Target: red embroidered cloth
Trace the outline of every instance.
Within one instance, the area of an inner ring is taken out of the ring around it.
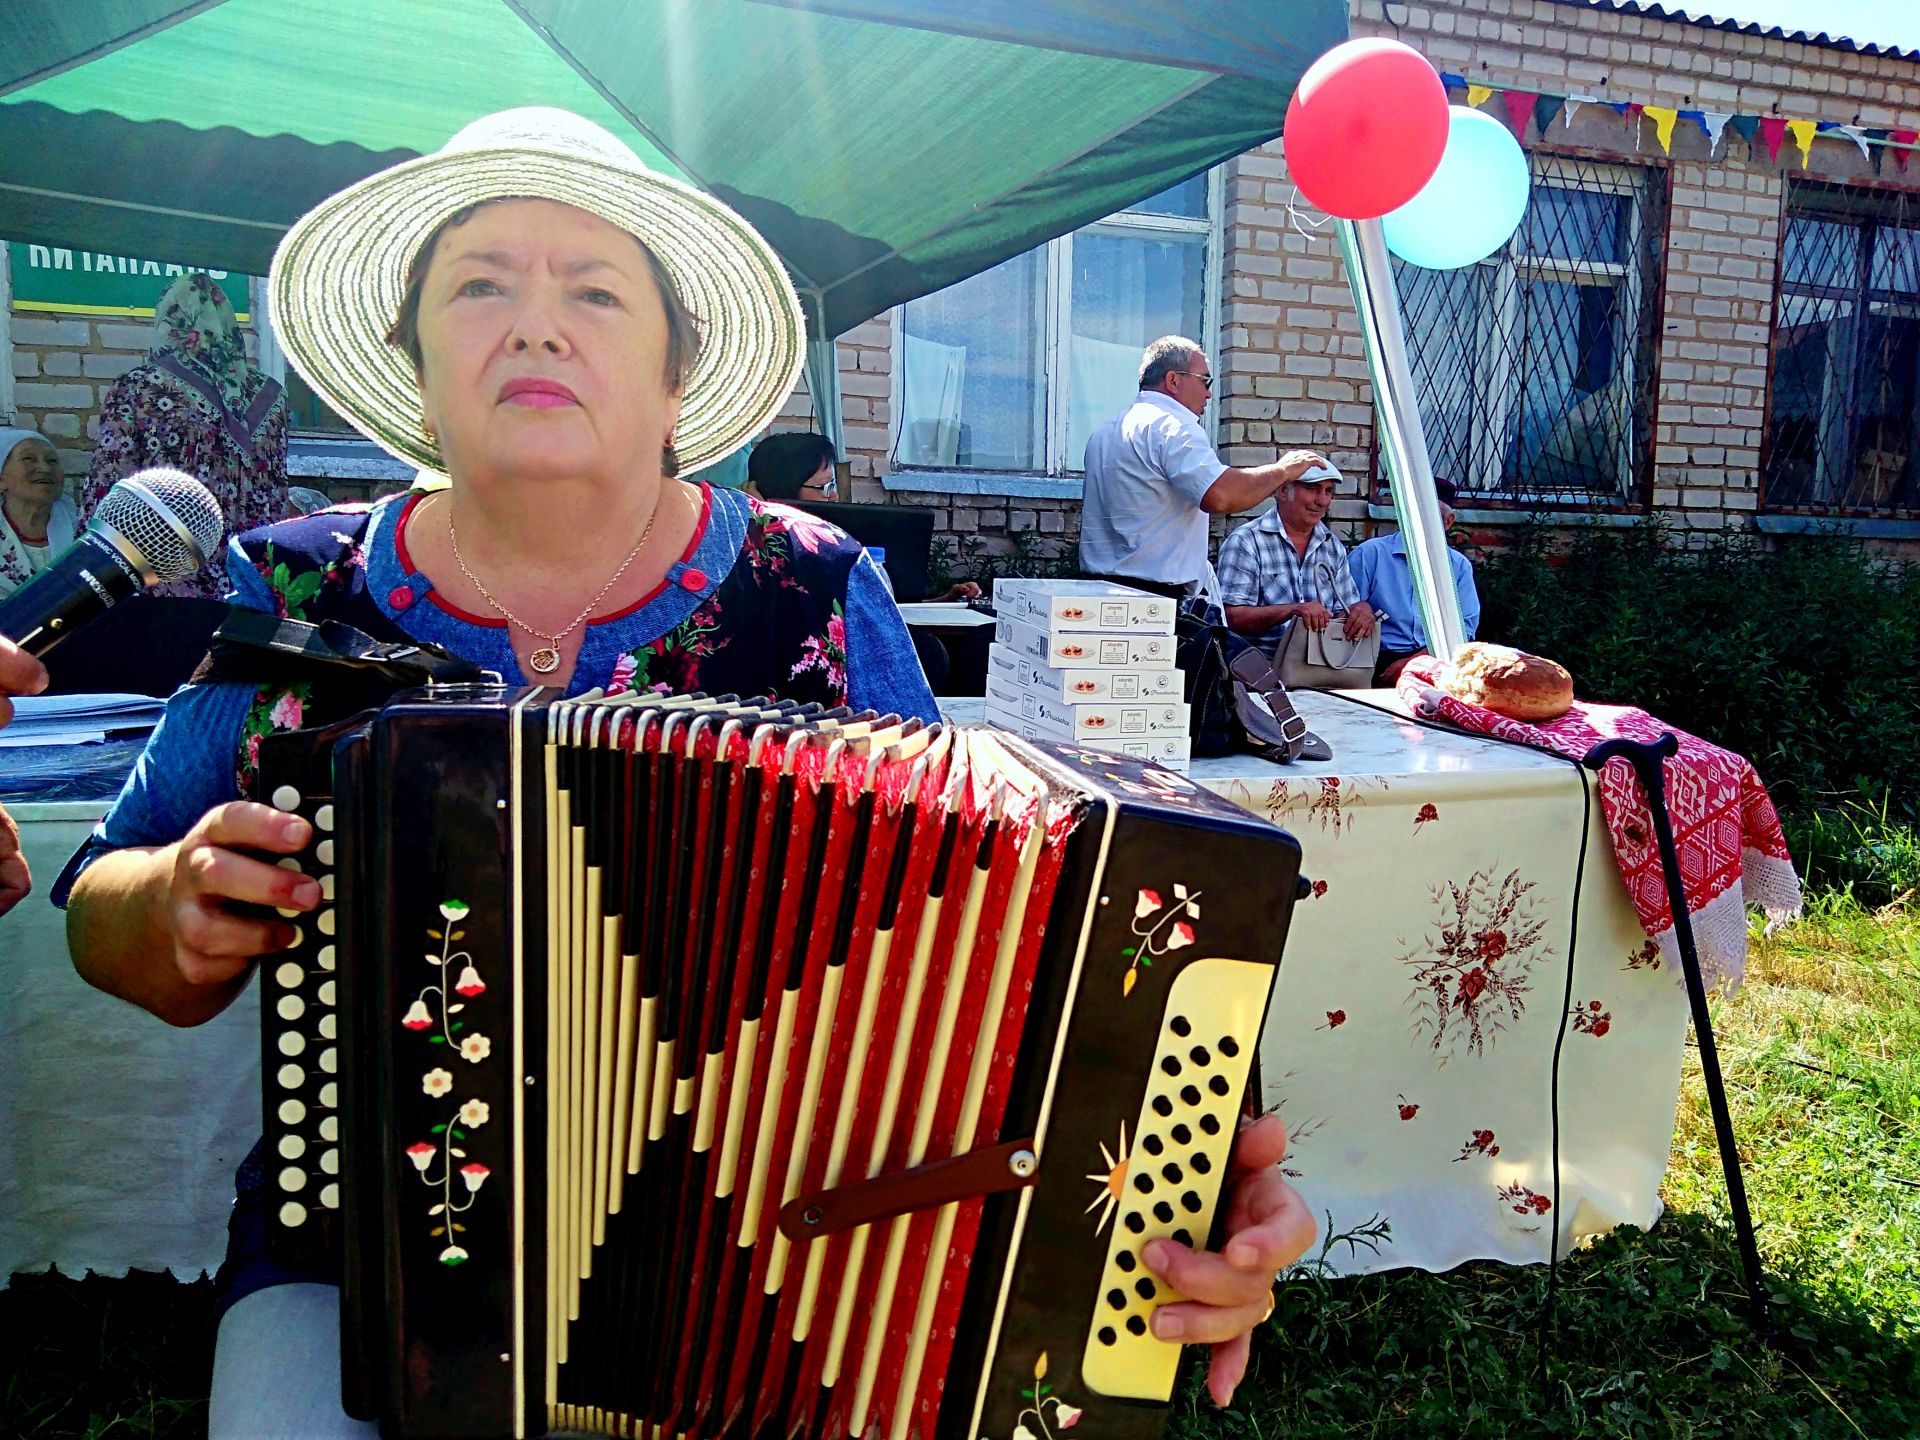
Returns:
[[[1641,709],[1576,702],[1567,715],[1537,723],[1514,720],[1463,702],[1435,688],[1441,666],[1425,655],[1409,662],[1398,681],[1398,695],[1425,716],[1442,719],[1463,729],[1544,749],[1577,761],[1599,743],[1616,737],[1651,742],[1672,731],[1680,749],[1665,765],[1667,803],[1699,960],[1707,984],[1739,985],[1747,947],[1746,907],[1757,904],[1774,921],[1799,915],[1802,897],[1775,808],[1750,760],[1665,724]],[[1617,757],[1599,772],[1600,803],[1621,875],[1642,926],[1670,964],[1678,964],[1673,919],[1645,794],[1629,762]]]

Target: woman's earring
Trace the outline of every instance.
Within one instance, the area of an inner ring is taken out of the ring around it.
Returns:
[[[437,444],[437,435],[432,425],[423,419],[421,428],[425,440],[430,444]]]

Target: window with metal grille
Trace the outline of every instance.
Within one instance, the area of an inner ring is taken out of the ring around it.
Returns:
[[[1772,348],[1772,384],[1762,498],[1767,509],[1884,514],[1920,510],[1920,383],[1920,195],[1789,180]]]
[[[1474,501],[1525,504],[1627,504],[1647,495],[1660,263],[1664,246],[1664,176],[1660,170],[1539,153],[1530,155],[1534,181],[1528,209],[1511,242],[1485,262],[1441,272],[1394,261],[1423,426],[1434,470]]]

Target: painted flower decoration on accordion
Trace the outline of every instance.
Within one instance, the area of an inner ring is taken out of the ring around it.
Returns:
[[[458,926],[470,912],[466,903],[451,898],[437,906],[444,927],[428,928],[427,935],[438,943],[438,952],[428,951],[424,957],[438,978],[422,987],[401,1018],[401,1027],[445,1048],[440,1054],[476,1067],[491,1058],[491,1038],[477,1032],[466,1033],[465,1023],[456,1018],[465,1008],[464,1001],[485,992],[485,983],[469,952],[453,947],[465,934]],[[467,1228],[454,1217],[471,1208],[490,1171],[486,1165],[470,1160],[462,1146],[471,1131],[489,1122],[490,1106],[480,1098],[468,1098],[429,1130],[434,1139],[407,1144],[403,1152],[424,1184],[439,1194],[426,1216],[436,1222],[429,1236],[448,1240],[437,1258],[452,1267],[471,1257],[455,1237]],[[436,1065],[422,1074],[422,1092],[433,1100],[444,1100],[456,1090],[456,1077],[446,1065]],[[456,1174],[464,1188],[457,1199],[454,1187]]]
[[[1200,918],[1201,891],[1189,891],[1184,884],[1174,884],[1170,903],[1155,889],[1141,888],[1137,892],[1130,929],[1140,943],[1123,948],[1121,955],[1130,962],[1122,980],[1123,995],[1130,995],[1137,982],[1140,968],[1150,968],[1153,958],[1195,944],[1196,934],[1193,923]]]
[[[1022,1390],[1022,1396],[1030,1404],[1019,1413],[1011,1440],[1051,1440],[1056,1432],[1071,1429],[1079,1423],[1083,1413],[1082,1408],[1069,1405],[1052,1393],[1046,1379],[1048,1368],[1048,1354],[1043,1351],[1035,1362],[1032,1385]]]

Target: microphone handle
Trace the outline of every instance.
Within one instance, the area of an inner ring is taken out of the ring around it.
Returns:
[[[76,628],[145,588],[142,573],[106,536],[89,528],[44,570],[0,602],[0,633],[34,656],[43,656]]]

